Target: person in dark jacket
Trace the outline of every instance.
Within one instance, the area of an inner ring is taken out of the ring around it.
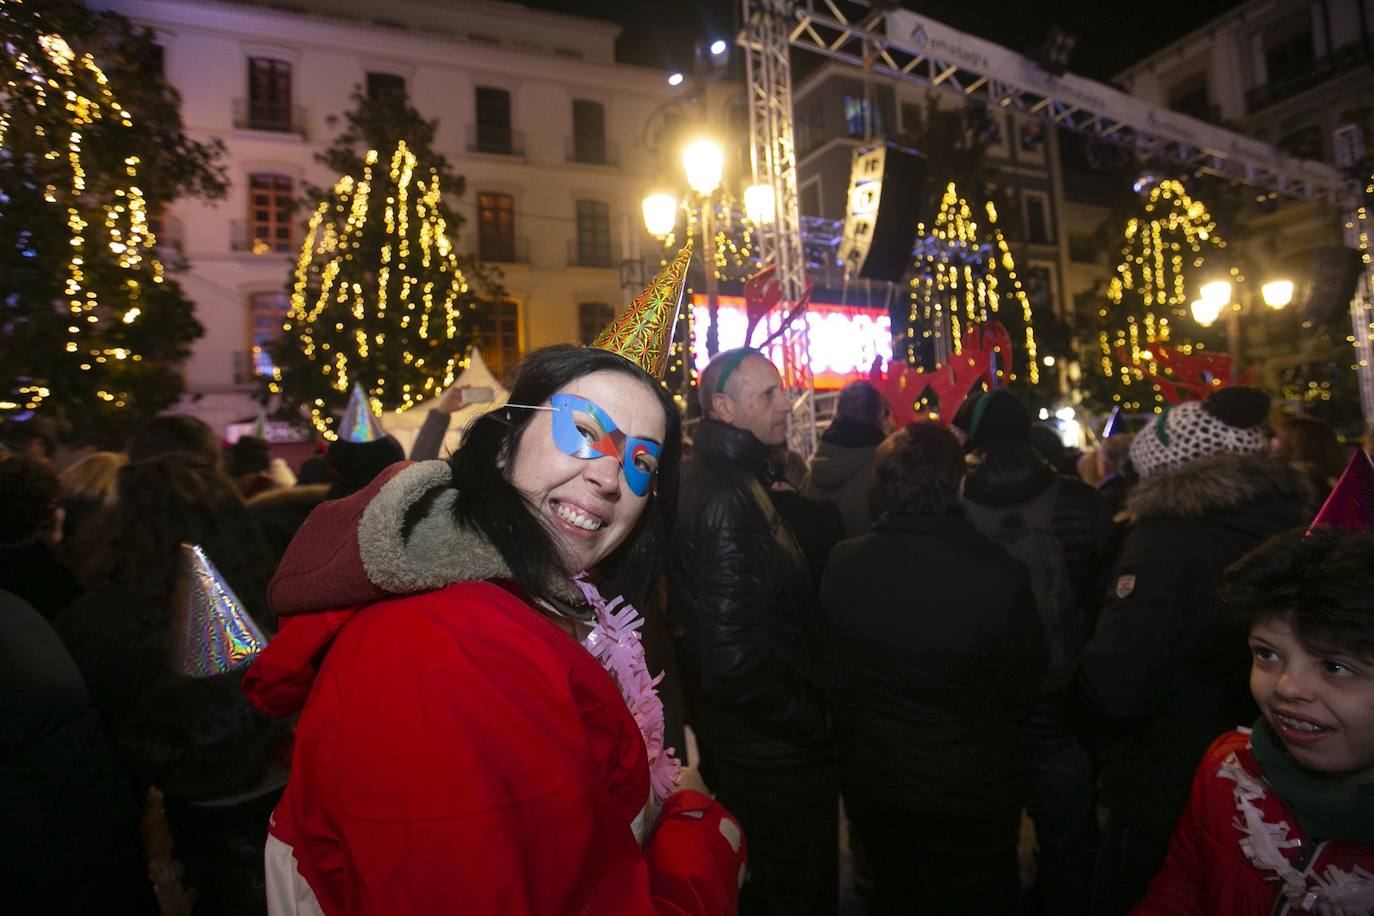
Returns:
[[[47,460],[20,454],[0,455],[0,562],[0,587],[21,597],[50,621],[81,593],[80,583],[58,549],[62,533],[62,515],[59,509],[60,486],[57,473]]]
[[[1262,425],[1268,410],[1268,396],[1249,388],[1224,388],[1205,400],[1175,405],[1135,436],[1130,454],[1141,479],[1126,506],[1131,525],[1109,579],[1107,602],[1081,660],[1079,689],[1090,709],[1102,719],[1106,746],[1100,781],[1100,802],[1108,811],[1094,878],[1093,914],[1125,913],[1143,894],[1165,855],[1173,827],[1188,798],[1191,777],[1208,745],[1226,730],[1253,722],[1257,712],[1248,689],[1249,656],[1245,632],[1222,612],[1218,595],[1224,569],[1270,536],[1303,523],[1312,513],[1310,486],[1286,461],[1266,455]]]
[[[780,446],[772,451],[772,468],[773,480],[769,494],[775,508],[797,540],[811,570],[814,584],[818,589],[830,551],[834,545],[845,538],[846,534],[840,508],[831,502],[805,496],[800,492],[807,473],[805,461],[798,452]]]
[[[741,821],[751,848],[751,869],[741,897],[741,913],[832,914],[837,910],[838,810],[836,739],[842,727],[827,691],[826,641],[811,577],[801,549],[769,500],[769,448],[785,441],[790,407],[774,365],[756,351],[741,348],[719,354],[701,375],[699,394],[704,418],[697,429],[692,461],[684,468],[670,587],[670,606],[682,625],[685,667],[695,694],[692,725],[702,750],[703,772],[721,800]]]
[[[835,419],[821,436],[808,473],[800,489],[804,496],[833,503],[839,507],[847,537],[855,537],[867,531],[875,515],[873,503],[873,458],[875,449],[885,438],[884,426],[890,424],[890,410],[882,395],[868,382],[859,380],[850,383],[842,390],[837,401]]]
[[[842,789],[847,810],[875,871],[871,913],[999,913],[1009,911],[1017,899],[1017,840],[1026,784],[1020,730],[1046,670],[1048,654],[1027,571],[965,519],[957,504],[964,467],[958,440],[938,424],[911,424],[879,447],[875,464],[878,492],[885,510],[868,534],[841,542],[832,552],[820,596],[842,661],[841,708],[855,728],[855,741],[842,760]]]
[[[1111,522],[1099,493],[1079,478],[1060,475],[1031,443],[1032,425],[1029,412],[1013,394],[1000,390],[983,396],[967,416],[968,475],[964,495],[969,518],[980,531],[1012,549],[1020,539],[1029,545],[1015,551],[1030,567],[1051,659],[1049,673],[1024,728],[1031,779],[1029,810],[1035,824],[1038,850],[1036,893],[1045,911],[1070,916],[1086,911],[1096,834],[1091,737],[1072,690],[1073,673],[1101,592]]]
[[[17,914],[141,916],[158,911],[151,885],[144,870],[139,835],[139,807],[105,735],[79,672],[51,625],[18,596],[0,590],[0,825],[0,880],[5,888],[5,911]]]

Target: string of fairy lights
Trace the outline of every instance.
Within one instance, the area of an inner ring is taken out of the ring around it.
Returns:
[[[1188,299],[1185,282],[1190,273],[1202,267],[1208,255],[1227,248],[1206,205],[1190,196],[1181,181],[1166,178],[1149,190],[1142,216],[1130,218],[1125,228],[1122,256],[1108,287],[1108,302],[1098,310],[1104,326],[1099,332],[1099,369],[1105,377],[1118,379],[1125,393],[1115,392],[1112,398],[1126,410],[1162,409],[1164,397],[1145,376],[1162,374],[1152,347],[1172,342],[1176,320],[1188,318]],[[1179,342],[1178,349],[1185,354],[1203,348],[1203,343]],[[1230,267],[1232,282],[1243,281],[1238,268]],[[1135,385],[1143,386],[1139,395],[1132,394]]]
[[[284,333],[293,336],[307,361],[327,377],[332,390],[344,395],[358,378],[357,363],[375,368],[369,352],[386,344],[389,311],[399,314],[389,330],[406,338],[400,360],[418,375],[417,384],[369,374],[366,388],[375,413],[390,404],[400,413],[445,390],[468,361],[452,348],[436,345],[455,338],[464,319],[463,310],[469,288],[440,210],[442,190],[436,170],[421,173],[414,153],[401,141],[380,175],[378,151],[367,151],[361,176],[343,175],[311,216],[296,265]],[[360,249],[379,220],[382,230],[375,276],[348,279],[347,263],[373,255]],[[328,440],[336,440],[335,419],[322,397],[307,405],[313,427]],[[274,368],[269,391],[281,393],[282,369]]]
[[[138,182],[140,158],[131,154],[123,160],[123,176],[112,176],[115,184],[105,200],[96,200],[100,189],[89,186],[82,146],[89,128],[102,124],[132,129],[132,116],[117,100],[105,75],[88,52],[78,55],[59,34],[39,35],[40,57],[14,48],[0,101],[0,151],[4,151],[16,123],[11,106],[29,105],[37,112],[57,112],[61,127],[54,137],[41,116],[33,119],[34,136],[50,146],[44,159],[67,162],[65,187],[49,183],[42,189],[44,202],[65,208],[65,224],[69,235],[63,292],[68,319],[60,351],[84,372],[111,361],[142,361],[142,355],[126,347],[89,342],[103,321],[136,322],[142,314],[140,277],[146,274],[151,283],[163,283],[163,266],[151,251],[157,243],[148,223],[147,203]],[[87,259],[97,245],[105,245],[124,274],[119,301],[103,301],[96,289],[87,284]],[[37,380],[0,396],[0,411],[35,410],[52,393],[43,381]],[[128,405],[128,393],[100,387],[94,396],[118,409]],[[0,0],[0,12],[12,12],[23,0]]]
[[[906,352],[907,362],[915,366],[919,361],[919,348],[915,337],[917,327],[925,340],[939,335],[956,356],[961,353],[964,333],[968,326],[994,320],[1014,309],[1024,326],[1023,340],[1028,380],[1033,385],[1040,382],[1032,309],[991,201],[985,204],[986,227],[980,226],[973,209],[952,181],[945,189],[936,217],[928,232],[924,224],[918,225],[918,245],[910,286]],[[995,371],[1003,381],[1015,381],[1016,372],[1008,360]],[[1005,290],[999,272],[1005,277]]]

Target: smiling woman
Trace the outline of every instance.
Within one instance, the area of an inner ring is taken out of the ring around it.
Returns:
[[[509,403],[476,421],[452,459],[395,466],[354,496],[327,503],[312,515],[288,550],[271,590],[272,603],[289,621],[249,671],[244,688],[258,707],[277,716],[300,712],[290,781],[272,820],[266,858],[273,913],[714,913],[734,911],[746,853],[737,823],[663,747],[663,713],[635,631],[641,622],[632,607],[602,598],[600,589],[643,600],[659,575],[676,500],[681,418],[654,375],[661,370],[685,275],[685,252],[592,347],[552,347],[531,354],[519,369]]]

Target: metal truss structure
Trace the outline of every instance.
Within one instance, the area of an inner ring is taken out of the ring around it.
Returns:
[[[775,214],[772,224],[759,227],[757,255],[764,264],[776,264],[784,303],[797,303],[802,297],[807,280],[798,202],[797,170],[794,140],[788,24],[794,8],[793,0],[742,0],[745,26],[742,42],[745,49],[751,137],[751,158],[755,182],[772,186]],[[802,316],[783,332],[783,382],[793,405],[788,438],[790,447],[809,459],[815,450],[816,418],[806,316]]]
[[[903,25],[916,23],[906,34],[890,34],[888,13],[862,0],[742,0],[745,26],[741,41],[746,51],[754,181],[773,185],[777,221],[760,239],[760,258],[778,263],[786,300],[794,301],[804,286],[806,263],[802,234],[798,208],[788,49],[791,45],[895,79],[1029,115],[1125,148],[1144,159],[1160,159],[1256,188],[1294,197],[1323,199],[1347,213],[1360,207],[1361,186],[1325,163],[1295,159],[1262,142],[1149,104],[1092,81],[1070,75],[1054,76],[1022,56],[966,35],[953,42],[932,31],[955,32],[907,13]],[[815,416],[808,395],[810,376],[805,322],[798,322],[789,334],[788,358],[801,361],[787,365],[787,382],[799,406],[792,425],[791,444],[808,457],[814,450]],[[1359,351],[1362,400],[1367,421],[1374,423],[1374,266],[1366,250],[1366,269],[1351,309]]]

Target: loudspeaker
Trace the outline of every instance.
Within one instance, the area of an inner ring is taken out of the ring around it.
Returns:
[[[1286,260],[1290,276],[1301,278],[1294,304],[1296,312],[1302,320],[1316,324],[1324,324],[1349,308],[1363,265],[1359,252],[1343,246],[1325,246],[1308,250]]]
[[[919,154],[888,143],[873,147],[856,149],[853,156],[843,235],[837,255],[849,276],[900,282],[910,267],[925,175],[925,162]]]

